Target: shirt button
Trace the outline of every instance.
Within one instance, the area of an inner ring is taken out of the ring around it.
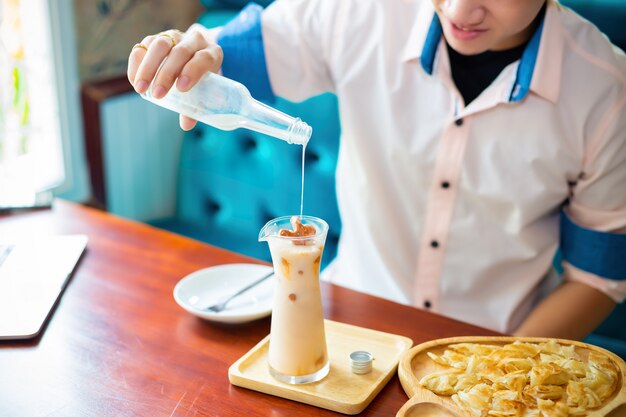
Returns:
[[[444,181],[441,183],[441,187],[445,189],[449,188],[450,187],[450,183],[448,181]]]
[[[425,300],[423,304],[424,307],[428,309],[432,308],[430,307],[432,306],[430,301],[426,300]]]
[[[461,126],[463,123],[463,119],[461,118],[458,119],[454,121],[456,122],[454,122],[456,126]]]
[[[432,240],[430,243],[431,247],[433,248],[437,248],[439,246],[439,242],[436,240]]]

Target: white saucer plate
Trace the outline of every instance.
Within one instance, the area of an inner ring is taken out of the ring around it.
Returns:
[[[199,270],[188,275],[178,282],[174,289],[173,295],[176,302],[187,311],[201,318],[212,321],[226,323],[243,323],[265,317],[271,314],[274,284],[274,277],[270,277],[266,280],[230,301],[225,309],[218,314],[204,309],[209,306],[215,304],[272,271],[272,267],[264,265],[252,264],[226,264]]]

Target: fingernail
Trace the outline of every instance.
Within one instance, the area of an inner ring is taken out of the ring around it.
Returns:
[[[156,98],[161,98],[165,96],[166,91],[163,86],[159,85],[157,85],[153,90],[153,96]]]
[[[144,80],[140,80],[136,83],[135,87],[138,92],[143,93],[148,87],[148,82]]]
[[[190,83],[190,79],[188,76],[184,75],[180,77],[179,77],[177,82],[179,89],[184,90],[186,90],[188,87]]]

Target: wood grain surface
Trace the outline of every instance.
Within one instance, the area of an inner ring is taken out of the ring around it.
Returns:
[[[395,374],[400,358],[413,344],[410,338],[329,320],[325,320],[325,332],[330,364],[330,373],[323,379],[315,383],[297,385],[281,383],[271,376],[268,365],[269,336],[264,339],[229,368],[229,379],[232,384],[243,387],[335,411],[352,415],[360,413]],[[370,352],[374,358],[371,371],[365,374],[357,374],[352,372],[349,356],[355,350],[364,350]]]
[[[330,416],[336,413],[231,385],[228,380],[228,368],[269,333],[269,318],[242,325],[219,325],[200,320],[177,306],[172,295],[173,287],[184,276],[198,269],[220,264],[258,261],[145,225],[119,218],[97,210],[57,200],[52,209],[0,216],[0,236],[8,239],[12,236],[37,236],[61,234],[86,234],[89,238],[87,249],[41,336],[33,340],[20,342],[0,341],[0,416],[15,417],[189,416]],[[490,331],[336,286],[324,284],[322,290],[325,318],[409,337],[417,344],[437,338],[468,335],[495,335]],[[395,375],[361,415],[366,416],[393,416],[408,399]]]
[[[400,410],[396,417],[436,416],[445,417],[471,417],[471,413],[464,409],[459,408],[450,396],[437,395],[428,389],[420,385],[419,381],[426,375],[447,369],[447,367],[438,364],[428,357],[427,352],[431,352],[437,355],[442,355],[449,345],[459,343],[469,343],[493,345],[505,345],[516,341],[528,343],[544,343],[550,340],[546,338],[518,337],[501,337],[455,337],[430,341],[415,346],[405,353],[399,364],[398,375],[402,386],[410,399]],[[626,417],[626,386],[624,382],[626,375],[626,363],[618,356],[611,352],[599,347],[582,342],[562,339],[552,339],[564,346],[573,345],[578,355],[584,360],[593,352],[608,357],[615,367],[618,374],[617,386],[612,396],[605,401],[602,407],[589,411],[585,417],[604,417],[615,411],[615,416]]]

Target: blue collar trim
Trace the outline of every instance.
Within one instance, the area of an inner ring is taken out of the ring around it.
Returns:
[[[442,35],[442,27],[439,19],[436,13],[434,13],[425,41],[420,58],[420,63],[425,72],[432,75],[436,52]]]
[[[520,101],[526,97],[529,91],[535,66],[537,59],[542,32],[545,18],[545,12],[539,25],[525,49],[522,55],[517,71],[516,79],[509,98],[509,102],[516,102]]]
[[[525,49],[522,55],[517,71],[516,79],[510,94],[509,102],[517,102],[525,98],[529,91],[536,62],[545,19],[545,12],[539,25]],[[436,13],[434,13],[424,44],[420,58],[420,63],[425,72],[432,76],[436,53],[442,34],[442,28],[441,23]]]

